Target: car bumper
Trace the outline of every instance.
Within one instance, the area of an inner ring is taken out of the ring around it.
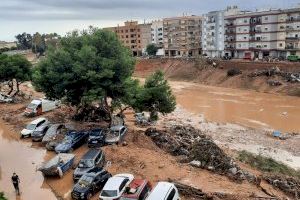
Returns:
[[[42,141],[43,136],[32,136],[32,141],[33,141],[37,142]]]

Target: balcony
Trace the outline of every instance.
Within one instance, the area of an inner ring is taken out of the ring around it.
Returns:
[[[300,38],[298,37],[286,37],[286,40],[292,41],[290,40],[295,41],[300,40]]]
[[[296,50],[300,49],[298,46],[291,45],[287,45],[285,48],[285,49],[290,50]]]

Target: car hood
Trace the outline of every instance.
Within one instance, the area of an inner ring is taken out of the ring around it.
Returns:
[[[45,135],[41,132],[34,132],[30,134],[33,136],[38,136],[39,137]]]
[[[111,143],[111,142],[115,142],[119,141],[119,136],[117,136],[114,134],[108,134],[105,139],[105,141]]]
[[[55,147],[55,151],[59,152],[63,151],[67,151],[71,149],[72,145],[69,143],[61,143],[63,144],[59,144]]]
[[[24,129],[21,131],[22,136],[23,135],[28,135],[33,133],[33,131],[32,130]]]
[[[90,170],[92,169],[90,168],[81,168],[77,167],[74,172],[74,175],[82,175],[89,171]]]

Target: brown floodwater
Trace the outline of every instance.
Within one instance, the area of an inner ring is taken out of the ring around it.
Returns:
[[[279,130],[285,132],[300,132],[300,98],[298,97],[286,96],[277,94],[261,93],[253,91],[234,89],[217,87],[180,82],[171,82],[171,85],[176,95],[177,103],[190,112],[195,113],[198,117],[201,113],[206,120],[215,122],[226,123],[231,123],[238,124],[255,128],[259,128]]]
[[[54,200],[57,198],[55,196],[49,188],[44,182],[44,178],[40,172],[36,171],[37,166],[44,161],[44,157],[46,153],[46,151],[42,149],[38,149],[31,147],[31,142],[20,142],[13,138],[9,136],[6,132],[10,131],[2,121],[0,121],[0,191],[4,191],[6,197],[10,200],[16,199],[21,200]],[[21,195],[16,197],[13,186],[11,182],[11,177],[13,172],[15,172],[19,175],[20,181],[20,185]]]

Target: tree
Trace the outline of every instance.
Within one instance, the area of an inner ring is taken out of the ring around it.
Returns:
[[[1,55],[0,56],[0,81],[3,82],[7,82],[7,83],[11,89],[8,94],[11,94],[13,90],[14,86],[14,82],[15,82],[17,90],[15,94],[14,95],[18,94],[19,92],[19,86],[22,82],[30,80],[31,76],[31,64],[26,58],[21,55],[14,55],[10,56],[3,54]]]
[[[147,54],[151,56],[155,56],[158,50],[158,48],[154,45],[156,44],[149,44],[148,46],[147,44],[146,50]]]
[[[48,51],[46,58],[39,63],[34,73],[33,80],[35,87],[45,93],[48,98],[57,99],[64,99],[66,103],[77,107],[77,114],[84,112],[91,112],[96,113],[95,109],[100,109],[108,114],[110,118],[115,106],[123,103],[124,98],[127,94],[128,90],[128,86],[132,85],[133,81],[131,78],[134,68],[135,61],[132,57],[128,49],[124,47],[113,32],[93,28],[80,32],[74,31],[61,39],[57,48],[53,48]],[[95,103],[99,104],[97,108],[93,106]]]
[[[17,40],[17,45],[19,49],[24,50],[31,49],[32,47],[32,37],[31,35],[24,32],[25,33],[19,34],[16,36],[15,37]]]
[[[33,36],[32,41],[32,52],[39,55],[43,55],[46,50],[46,45],[45,36],[40,34],[41,33],[36,32]]]
[[[136,101],[133,105],[134,108],[141,111],[146,111],[150,112],[150,116],[151,120],[156,120],[158,116],[158,112],[160,112],[164,114],[169,113],[175,110],[176,106],[176,101],[175,97],[172,93],[171,87],[169,85],[167,81],[166,79],[165,81],[164,75],[162,71],[157,71],[149,77],[147,78],[145,83],[143,87],[138,95],[138,97]]]

